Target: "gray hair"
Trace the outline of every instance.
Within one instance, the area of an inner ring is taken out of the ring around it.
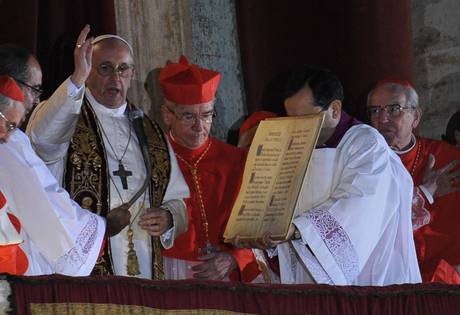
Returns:
[[[405,86],[398,83],[389,82],[378,85],[375,88],[369,92],[367,99],[367,104],[371,103],[370,102],[370,99],[373,93],[376,88],[384,87],[385,89],[390,91],[391,93],[398,94],[404,94],[406,98],[406,103],[405,105],[409,107],[414,108],[418,107],[419,103],[419,97],[415,89],[409,86]]]
[[[13,104],[12,99],[0,93],[0,110],[2,113],[12,106]]]

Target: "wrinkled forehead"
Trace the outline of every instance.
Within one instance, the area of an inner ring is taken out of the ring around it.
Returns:
[[[395,87],[394,85],[382,85],[373,90],[371,94],[369,99],[368,106],[384,106],[388,105],[393,104],[405,105],[407,100],[405,92],[402,88]]]
[[[123,63],[134,64],[134,62],[130,47],[124,42],[118,39],[114,38],[109,38],[98,42],[94,44],[93,49],[93,63],[98,64],[108,62],[112,63],[117,64]]]

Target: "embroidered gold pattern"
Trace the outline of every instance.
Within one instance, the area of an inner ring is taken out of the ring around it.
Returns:
[[[77,315],[86,315],[90,314],[105,315],[139,314],[148,315],[218,315],[249,315],[251,314],[219,309],[174,309],[170,310],[137,305],[127,305],[95,303],[31,303],[30,306],[32,315],[50,315],[55,314],[64,315],[68,314]]]
[[[110,188],[107,161],[102,137],[96,121],[94,112],[85,98],[77,125],[69,146],[67,164],[64,171],[65,187],[73,199],[83,207],[105,217],[109,210]],[[144,116],[144,126],[149,146],[149,151],[153,162],[152,171],[152,178],[150,188],[151,203],[153,207],[160,207],[169,181],[170,171],[170,163],[167,143],[164,134],[158,125]],[[111,260],[110,242],[106,242],[103,256],[99,258],[93,273],[99,275],[108,275],[113,274],[113,265]],[[153,262],[152,270],[154,279],[161,279],[163,271],[163,265],[161,251],[161,245],[158,238],[152,238],[152,247]]]

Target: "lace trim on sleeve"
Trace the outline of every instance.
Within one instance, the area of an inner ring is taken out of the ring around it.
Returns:
[[[358,256],[347,234],[341,226],[327,210],[314,209],[307,213],[307,218],[313,225],[317,231],[334,258],[338,266],[339,266],[348,282],[352,283],[359,273],[359,261]]]
[[[95,215],[91,215],[88,221],[78,236],[74,247],[68,252],[64,256],[60,257],[56,263],[55,268],[55,272],[58,273],[69,275],[75,274],[81,267],[86,261],[90,252],[93,247],[97,237],[98,225],[98,221]]]

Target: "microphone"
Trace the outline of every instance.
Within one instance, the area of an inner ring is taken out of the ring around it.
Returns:
[[[144,182],[142,186],[134,196],[129,200],[127,205],[129,209],[141,195],[142,195],[149,185],[151,177],[151,167],[152,165],[148,148],[147,138],[145,134],[143,123],[143,112],[138,109],[134,109],[128,112],[128,118],[131,124],[138,139],[141,150],[143,157],[146,169],[146,176]]]
[[[143,122],[143,115],[144,115],[142,111],[138,109],[132,109],[128,114],[128,118],[130,121],[133,127],[135,133],[138,139],[139,143],[141,147],[147,146],[147,140],[144,129]]]

